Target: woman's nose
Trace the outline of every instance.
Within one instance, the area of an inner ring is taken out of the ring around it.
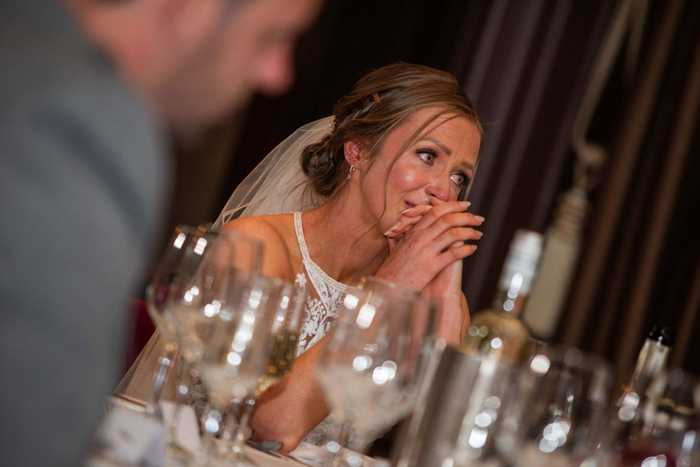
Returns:
[[[442,201],[450,201],[450,181],[449,178],[446,182],[443,180],[435,180],[427,186],[427,192],[429,196],[434,197]]]

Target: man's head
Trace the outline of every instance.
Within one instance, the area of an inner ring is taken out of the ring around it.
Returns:
[[[279,94],[289,87],[293,78],[292,55],[296,38],[317,16],[322,0],[64,0],[72,6],[91,37],[110,51],[122,73],[154,106],[166,123],[178,129],[191,129],[214,122],[232,110],[242,107],[255,90],[270,94]]]

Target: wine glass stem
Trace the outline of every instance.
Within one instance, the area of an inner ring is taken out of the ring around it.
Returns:
[[[226,415],[226,408],[223,409],[210,399],[205,408],[202,422],[203,426],[202,435],[202,452],[200,456],[202,461],[198,463],[206,465],[212,458],[224,458],[226,453],[220,452],[216,442],[217,435],[223,432]]]
[[[333,457],[331,467],[341,467],[342,465],[343,450],[347,446],[349,438],[350,430],[352,424],[350,418],[346,418],[342,421],[337,442],[339,446]]]
[[[179,410],[181,405],[176,402],[175,407],[171,416],[167,417],[166,424],[166,429],[164,434],[166,447],[171,448],[177,444],[176,439],[176,431],[178,423],[178,418]]]
[[[158,404],[160,400],[163,388],[169,372],[174,365],[174,359],[176,358],[178,351],[178,346],[172,342],[165,345],[163,353],[158,359],[159,367],[147,406],[149,411],[163,417]]]
[[[223,441],[222,445],[223,451],[220,451],[220,455],[224,458],[231,459],[234,453],[235,437],[236,439],[238,424],[238,415],[240,408],[241,399],[235,399],[231,401],[229,406],[223,411],[224,417],[222,421],[223,425],[223,430],[222,435]]]
[[[252,396],[245,399],[242,409],[241,418],[238,425],[233,434],[233,444],[232,449],[235,457],[242,457],[245,443],[248,437],[248,433],[247,433],[250,420],[254,411],[256,400]]]
[[[176,430],[179,423],[178,416],[182,407],[186,404],[187,400],[191,395],[193,382],[192,372],[193,364],[184,358],[180,358],[179,372],[176,384],[175,397],[175,407],[173,411],[172,416],[168,417],[166,435],[166,444],[171,445],[178,444],[176,440]]]

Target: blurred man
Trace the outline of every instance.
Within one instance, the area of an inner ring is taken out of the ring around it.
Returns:
[[[317,15],[321,0],[60,0],[1,0],[0,5],[0,363],[0,448],[3,466],[78,466],[104,399],[116,381],[121,352],[125,298],[135,290],[160,224],[171,173],[161,133],[165,127],[188,133],[243,105],[255,90],[271,94],[282,93],[292,82],[291,54],[295,38]]]

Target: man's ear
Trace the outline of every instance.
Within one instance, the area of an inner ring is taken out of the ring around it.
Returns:
[[[151,0],[157,10],[158,21],[168,37],[173,47],[185,51],[198,46],[216,27],[221,18],[223,1],[219,0]]]
[[[355,141],[348,141],[344,143],[344,153],[346,161],[352,166],[356,168],[360,168],[360,166],[364,161],[364,157],[365,151],[363,145]]]

